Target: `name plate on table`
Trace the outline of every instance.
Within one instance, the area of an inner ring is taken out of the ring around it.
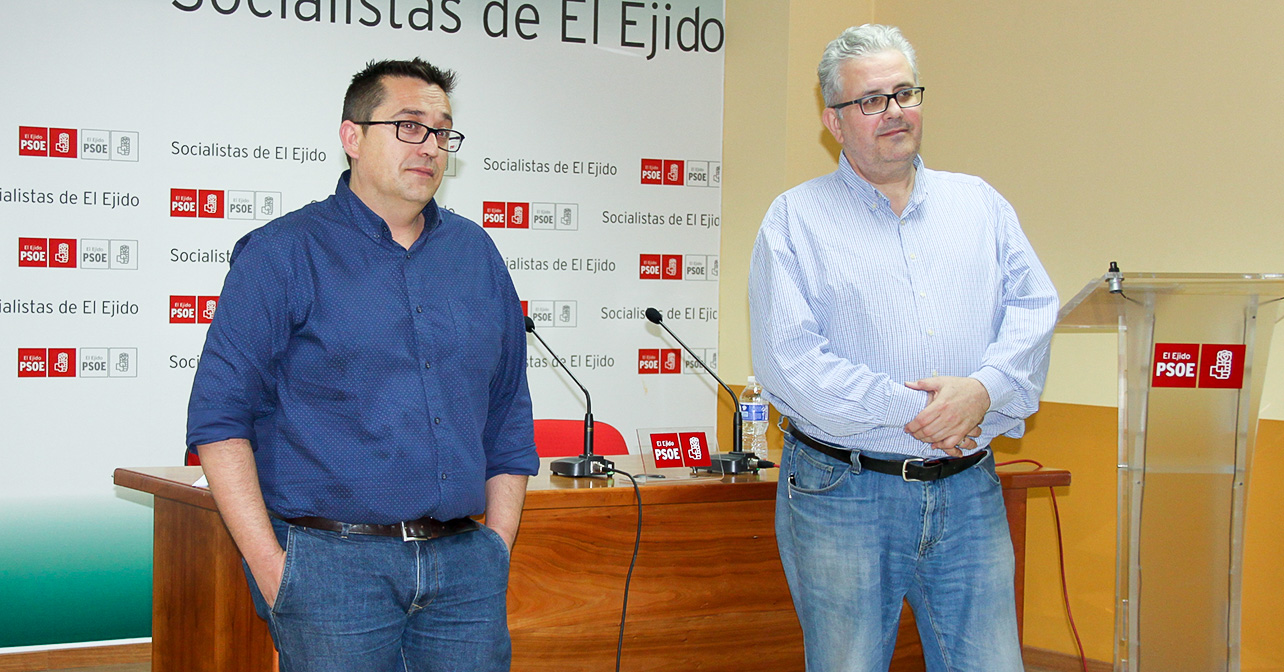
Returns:
[[[712,427],[686,427],[684,428],[646,428],[637,430],[644,464],[647,472],[667,468],[692,468],[711,465],[711,455],[716,449],[715,433]]]

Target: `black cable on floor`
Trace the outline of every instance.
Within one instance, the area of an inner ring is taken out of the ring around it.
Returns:
[[[622,611],[617,646],[617,654],[615,670],[619,672],[621,668],[622,648],[627,611],[628,597],[632,574],[634,570],[639,551],[642,526],[642,504],[637,481],[633,475],[619,470],[612,467],[608,473],[617,473],[627,477],[632,483],[637,504],[637,520],[634,549],[627,574],[624,590]]]

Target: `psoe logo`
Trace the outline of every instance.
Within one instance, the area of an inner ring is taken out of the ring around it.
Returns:
[[[1246,351],[1246,345],[1240,344],[1155,343],[1152,375],[1152,387],[1242,389]]]
[[[718,365],[718,349],[716,348],[693,348],[702,361],[711,369],[716,370]],[[689,353],[682,351],[683,369],[683,373],[695,375],[707,373],[705,370]]]
[[[171,188],[170,217],[258,220],[271,220],[281,215],[281,192],[240,191],[228,190]]]
[[[24,126],[18,126],[18,156],[26,156],[138,162],[138,132],[131,131]]]
[[[18,348],[17,377],[22,378],[137,378],[138,360],[138,348]]]
[[[650,280],[664,279],[669,280],[682,280],[684,267],[681,255],[647,254],[640,254],[639,261],[639,279]]]
[[[638,374],[676,374],[682,372],[682,362],[681,349],[638,349]]]
[[[690,467],[709,466],[711,461],[707,433],[694,432],[656,432],[648,434],[656,468]]]
[[[208,324],[212,322],[220,296],[170,295],[169,324]]]
[[[701,281],[718,279],[718,257],[714,255],[639,254],[639,279],[648,280],[690,280]]]
[[[578,204],[574,203],[482,201],[481,225],[485,228],[528,229],[543,230],[578,230]]]
[[[521,303],[524,314],[532,319],[536,327],[577,327],[577,301],[571,300],[562,301],[552,300],[525,300]]]
[[[720,161],[665,159],[643,158],[641,162],[640,173],[640,184],[647,185],[689,186],[698,187],[721,187]]]
[[[62,378],[77,377],[77,351],[73,348],[18,348],[17,374],[19,378]]]
[[[640,254],[639,263],[639,278],[644,280],[653,279],[660,279],[662,276],[662,255],[656,254]]]
[[[137,348],[80,348],[80,378],[138,378],[139,357]]]
[[[138,242],[133,240],[42,238],[19,237],[18,242],[18,266],[22,268],[67,268],[125,270],[138,270]]]
[[[1246,346],[1242,344],[1201,344],[1201,368],[1199,382],[1199,388],[1212,388],[1239,389],[1243,387],[1243,382],[1246,354]]]

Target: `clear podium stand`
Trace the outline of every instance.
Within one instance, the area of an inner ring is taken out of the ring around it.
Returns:
[[[1058,332],[1119,331],[1118,513],[1114,672],[1237,672],[1240,668],[1240,616],[1244,514],[1261,396],[1272,333],[1284,293],[1284,274],[1108,274],[1091,282],[1059,311]],[[1122,278],[1122,292],[1110,292],[1110,279]]]

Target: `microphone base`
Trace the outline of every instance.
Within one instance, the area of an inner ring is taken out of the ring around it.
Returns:
[[[711,455],[711,464],[706,467],[697,467],[696,470],[719,475],[754,473],[758,473],[757,459],[755,454],[739,451],[734,451],[729,453],[718,453]]]
[[[553,474],[566,477],[575,478],[588,477],[598,475],[605,475],[614,468],[614,463],[599,455],[580,455],[572,457],[562,458],[550,462],[550,469]]]

